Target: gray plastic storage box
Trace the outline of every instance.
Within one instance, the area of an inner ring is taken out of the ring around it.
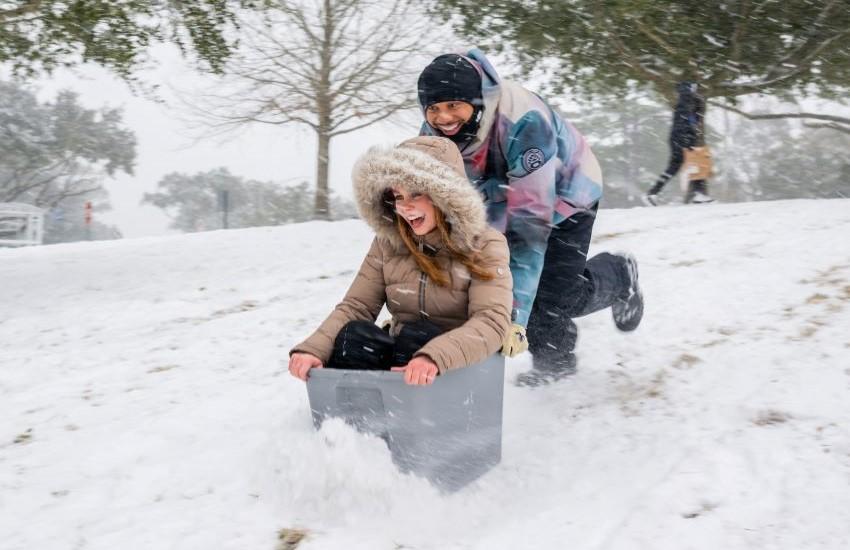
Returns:
[[[455,491],[479,477],[500,461],[504,380],[504,358],[497,354],[478,364],[449,371],[429,386],[409,386],[404,383],[402,373],[386,371],[339,370],[326,368],[310,370],[307,387],[314,424],[318,429],[326,417],[340,417],[364,432],[377,435],[387,442],[394,462],[404,471],[422,475],[442,490]]]

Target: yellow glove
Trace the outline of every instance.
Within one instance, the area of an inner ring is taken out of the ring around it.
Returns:
[[[517,324],[513,324],[504,340],[501,350],[502,355],[513,357],[527,350],[528,348],[528,344],[525,327]]]

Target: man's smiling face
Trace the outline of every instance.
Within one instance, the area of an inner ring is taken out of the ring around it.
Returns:
[[[425,113],[426,119],[429,124],[446,136],[452,136],[458,133],[462,126],[471,119],[474,112],[474,107],[469,103],[462,101],[445,101],[432,104],[426,108]]]

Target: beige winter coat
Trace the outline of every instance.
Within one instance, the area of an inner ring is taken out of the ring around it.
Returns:
[[[428,355],[442,372],[478,362],[499,350],[511,323],[512,287],[507,244],[503,234],[488,227],[482,199],[466,179],[461,158],[456,146],[446,138],[420,137],[408,141],[393,149],[372,149],[359,160],[353,171],[355,195],[361,215],[377,233],[355,279],[341,303],[308,339],[294,347],[292,352],[309,352],[326,363],[331,355],[335,338],[343,326],[353,320],[375,321],[385,303],[394,319],[393,334],[397,334],[403,324],[425,318],[447,330],[420,349],[415,355]],[[486,281],[471,277],[466,267],[447,252],[436,230],[419,239],[421,248],[432,251],[436,262],[449,276],[449,285],[440,287],[423,273],[401,240],[391,212],[382,202],[383,192],[394,185],[413,193],[425,193],[444,214],[451,227],[451,239],[460,249],[478,251],[477,263],[494,275],[494,280]]]

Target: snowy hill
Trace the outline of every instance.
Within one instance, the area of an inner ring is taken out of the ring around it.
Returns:
[[[397,473],[381,440],[361,436],[337,421],[313,432],[304,385],[286,373],[287,350],[316,326],[344,293],[372,238],[365,224],[353,221],[0,251],[0,550],[274,549],[279,528],[303,527],[313,531],[298,550],[490,549],[845,549],[850,542],[850,199],[602,211],[590,252],[630,250],[638,256],[647,304],[644,323],[634,334],[618,334],[607,310],[579,320],[579,374],[556,386],[533,390],[506,385],[503,463],[457,495],[441,496],[425,481]],[[527,355],[508,362],[508,378],[531,366]]]

